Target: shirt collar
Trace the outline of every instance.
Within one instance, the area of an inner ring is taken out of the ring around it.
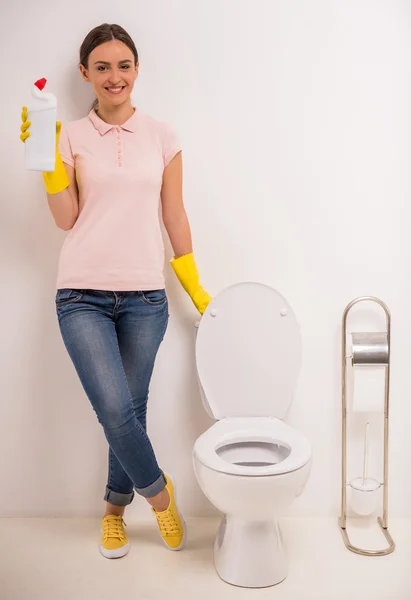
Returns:
[[[101,135],[105,135],[109,131],[118,126],[109,124],[102,120],[97,114],[93,108],[88,116],[94,127],[98,130]],[[137,121],[137,110],[138,109],[134,108],[134,113],[126,122],[119,126],[123,130],[133,133],[136,131]]]

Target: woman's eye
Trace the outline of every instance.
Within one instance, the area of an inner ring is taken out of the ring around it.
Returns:
[[[103,70],[104,72],[107,68],[107,67],[103,65],[99,65],[97,69],[102,72]],[[130,69],[130,65],[123,65],[121,66],[122,70],[128,70]]]

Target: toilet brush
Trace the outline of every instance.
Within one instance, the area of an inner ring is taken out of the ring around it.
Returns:
[[[362,484],[365,488],[365,483],[368,478],[368,462],[369,440],[369,426],[370,426],[369,422],[367,422],[365,430],[364,449],[363,470],[363,477]]]
[[[380,483],[374,479],[368,477],[369,443],[369,434],[370,424],[368,421],[365,428],[364,444],[363,467],[362,477],[355,479],[350,482],[351,488],[351,503],[352,507],[357,514],[364,516],[372,514],[375,509],[377,500],[376,493],[380,486]]]

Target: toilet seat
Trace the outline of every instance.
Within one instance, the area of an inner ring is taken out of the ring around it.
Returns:
[[[221,473],[254,477],[286,474],[297,470],[306,465],[311,458],[312,450],[310,442],[296,430],[277,418],[254,417],[240,418],[225,418],[217,422],[197,439],[194,448],[194,454],[201,463],[213,470]],[[290,451],[289,455],[278,463],[261,466],[251,466],[231,463],[223,459],[217,454],[217,450],[228,444],[251,441],[278,444],[288,447]]]

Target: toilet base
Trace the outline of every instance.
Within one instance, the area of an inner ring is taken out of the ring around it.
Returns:
[[[280,529],[277,521],[249,521],[233,516],[225,516],[222,520],[214,545],[214,561],[216,570],[220,578],[230,584],[241,587],[252,588],[259,588],[272,586],[281,582],[286,578],[288,570],[288,562]]]

